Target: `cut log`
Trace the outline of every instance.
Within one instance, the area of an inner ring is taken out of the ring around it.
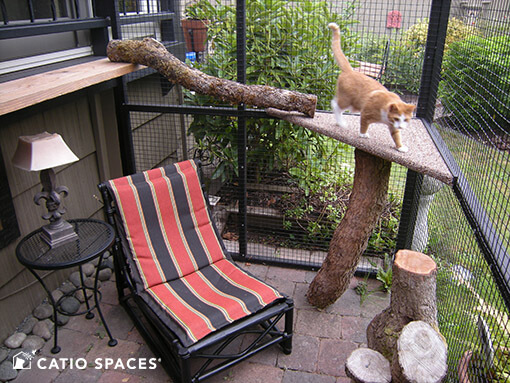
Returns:
[[[395,382],[430,383],[434,383],[441,382],[445,376],[447,371],[447,350],[446,346],[438,332],[429,324],[422,321],[413,321],[406,325],[403,329],[397,343],[397,353],[392,363],[392,377]]]
[[[468,371],[470,363],[473,354],[470,350],[465,352],[459,362],[458,367],[458,372],[459,382],[462,383],[471,383],[469,377]]]
[[[141,41],[137,40],[111,40],[107,47],[107,54],[109,59],[114,62],[124,62],[145,65],[156,70],[170,81],[174,83],[201,94],[212,96],[218,99],[235,104],[245,104],[265,108],[271,107],[286,111],[297,111],[312,117],[314,116],[317,102],[317,96],[263,85],[247,85],[236,82],[207,75],[199,70],[190,67],[174,56],[166,49],[164,45],[151,38],[146,38]]]
[[[355,154],[355,171],[353,188],[346,213],[335,231],[331,240],[327,256],[322,266],[312,282],[307,293],[307,298],[310,303],[318,308],[322,309],[335,302],[347,289],[361,256],[366,248],[370,237],[382,212],[387,201],[387,195],[388,185],[391,168],[391,162],[356,149]]]
[[[353,351],[347,360],[345,368],[347,376],[357,383],[389,383],[391,380],[391,370],[389,361],[376,351],[366,348],[360,348]]]
[[[385,356],[388,360],[392,360],[396,349],[396,343],[399,335],[405,325],[412,321],[423,321],[431,325],[434,329],[438,330],[437,317],[436,292],[436,279],[437,267],[435,262],[425,254],[408,250],[399,250],[396,255],[393,267],[393,280],[391,290],[390,306],[382,312],[374,317],[367,329],[367,335],[368,347],[378,351]]]

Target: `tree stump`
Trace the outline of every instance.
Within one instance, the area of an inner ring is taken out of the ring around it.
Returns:
[[[397,353],[393,359],[391,369],[392,373],[392,377],[395,382],[409,383],[437,383],[442,381],[446,374],[447,370],[447,348],[440,335],[432,326],[422,321],[413,321],[406,325],[403,329],[397,343]]]
[[[355,149],[355,171],[353,188],[351,193],[347,210],[341,222],[335,231],[331,240],[327,256],[322,266],[312,282],[307,293],[308,302],[321,309],[335,302],[346,290],[362,255],[367,246],[369,239],[386,204],[388,185],[391,168],[391,162],[357,149]]]
[[[107,57],[114,62],[128,62],[147,66],[156,70],[170,81],[181,85],[190,90],[206,95],[212,96],[221,100],[235,104],[244,104],[266,108],[270,107],[287,111],[297,111],[312,117],[314,116],[317,102],[317,96],[293,91],[286,90],[264,85],[246,85],[237,82],[210,76],[185,64],[169,52],[163,44],[151,38],[146,38],[141,41],[137,40],[111,40],[107,47]]]
[[[391,380],[391,376],[390,363],[379,352],[366,348],[360,348],[353,351],[347,360],[345,368],[347,376],[357,383],[389,383]]]
[[[436,292],[436,279],[437,267],[435,262],[425,254],[408,250],[399,250],[396,255],[393,267],[393,279],[391,291],[390,306],[375,317],[370,323],[367,330],[368,347],[378,351],[391,361],[396,351],[398,337],[405,325],[412,321],[423,321],[431,325],[434,329],[438,330],[437,317]]]

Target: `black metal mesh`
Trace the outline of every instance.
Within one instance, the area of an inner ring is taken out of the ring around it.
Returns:
[[[246,2],[246,64],[238,62],[237,49],[236,2],[199,1],[175,7],[176,15],[208,19],[208,40],[203,48],[197,48],[199,36],[180,27],[180,18],[155,22],[143,20],[122,27],[123,38],[152,37],[163,40],[171,52],[204,72],[222,78],[236,80],[240,63],[248,84],[264,84],[318,95],[318,109],[328,110],[339,71],[331,56],[329,22],[334,21],[341,26],[344,50],[358,70],[373,76],[410,103],[421,102],[417,112],[431,124],[430,130],[457,180],[453,188],[415,174],[406,177],[407,169],[393,164],[387,207],[369,243],[366,255],[392,255],[400,245],[429,254],[438,263],[437,292],[440,329],[449,345],[448,381],[459,381],[459,362],[471,358],[466,370],[471,382],[509,382],[510,323],[509,319],[510,259],[506,250],[509,238],[508,218],[509,204],[508,124],[510,45],[508,34],[508,6],[502,1],[472,3],[452,1],[447,31],[442,20],[448,19],[448,2],[430,1],[403,4],[380,0],[345,2],[291,2],[271,0],[251,0]],[[127,82],[127,98],[136,167],[138,171],[190,157],[203,159],[210,194],[221,198],[213,209],[229,251],[240,252],[240,243],[246,241],[247,255],[262,260],[318,268],[325,256],[331,236],[344,212],[351,188],[354,168],[353,148],[282,121],[273,120],[255,112],[237,112],[236,108],[174,86],[149,69]],[[246,181],[239,165],[239,114],[246,114]],[[240,227],[241,193],[246,182],[247,228]],[[192,46],[184,44],[184,33],[193,40]],[[440,49],[443,38],[446,42],[443,61]],[[137,12],[122,15],[135,21]],[[427,34],[430,42],[426,56]]]

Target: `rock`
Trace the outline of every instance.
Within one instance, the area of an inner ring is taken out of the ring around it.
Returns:
[[[9,348],[11,349],[15,349],[20,347],[23,342],[27,337],[28,336],[24,333],[20,332],[16,332],[10,336],[4,341],[4,345]]]
[[[0,363],[4,361],[7,357],[9,353],[9,349],[5,347],[0,347]]]
[[[109,258],[105,260],[104,259],[100,266],[100,270],[108,268],[112,269],[114,268],[113,259]]]
[[[109,280],[112,274],[112,269],[108,268],[106,268],[99,271],[98,278],[100,281],[105,281]]]
[[[64,294],[68,294],[75,290],[75,287],[71,282],[67,281],[63,283],[59,288]]]
[[[80,304],[79,300],[74,297],[70,296],[63,299],[60,305],[60,309],[65,312],[69,314],[73,314],[77,312],[80,308]]]
[[[63,326],[69,322],[70,317],[59,313],[57,313],[57,325],[59,326]]]
[[[43,303],[35,308],[33,312],[34,317],[35,317],[40,320],[42,320],[51,317],[53,313],[53,307],[48,303]]]
[[[95,269],[95,265],[91,263],[87,263],[83,265],[82,266],[82,271],[85,276],[90,276],[94,273]]]
[[[26,318],[25,319],[18,328],[18,331],[23,333],[27,334],[27,335],[31,333],[34,326],[38,321],[36,318],[31,315]]]
[[[94,288],[95,278],[89,277],[84,280],[84,285],[90,289],[92,289]],[[101,285],[101,283],[98,279],[97,287],[99,288]]]
[[[12,361],[8,360],[3,361],[5,362],[0,363],[0,381],[8,381],[12,380],[16,378],[18,373],[17,370],[15,370],[13,366]]]
[[[24,349],[28,349],[32,351],[37,351],[43,348],[45,344],[45,340],[41,337],[36,335],[30,335],[23,341],[22,346]]]
[[[76,287],[80,287],[81,286],[81,282],[80,273],[79,271],[75,271],[77,272],[73,272],[69,277],[69,281]]]
[[[60,298],[61,298],[65,295],[64,294],[60,289],[55,289],[52,293],[52,297],[56,303],[57,302],[58,302]]]
[[[32,331],[33,334],[46,340],[50,339],[52,335],[52,332],[49,327],[47,321],[39,321],[34,327]]]
[[[75,296],[81,303],[85,302],[85,300],[83,290],[79,289],[81,290],[76,291]],[[89,298],[91,298],[93,294],[94,293],[90,290],[86,290],[87,296]]]

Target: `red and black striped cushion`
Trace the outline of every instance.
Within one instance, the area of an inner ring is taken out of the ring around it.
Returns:
[[[134,267],[139,274],[134,278],[138,283],[137,289],[146,302],[163,317],[172,319],[172,326],[179,325],[176,333],[180,335],[182,343],[188,346],[215,330],[257,311],[282,297],[277,291],[241,270],[225,257],[224,249],[213,227],[198,175],[196,165],[192,160],[109,181],[109,187],[116,201],[131,254]]]

